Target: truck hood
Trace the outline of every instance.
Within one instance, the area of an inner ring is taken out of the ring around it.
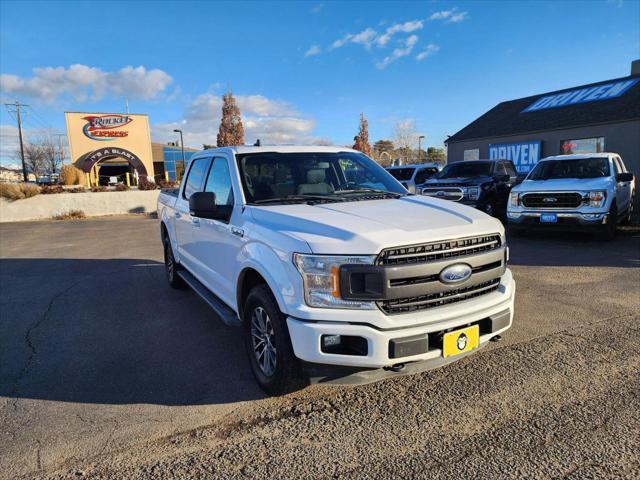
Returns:
[[[250,207],[254,221],[263,227],[306,242],[314,253],[325,254],[376,254],[385,248],[493,233],[503,234],[504,230],[499,221],[475,209],[450,201],[417,196],[406,196],[398,199],[386,199],[310,205],[304,204]]]
[[[492,177],[486,176],[481,177],[456,177],[452,178],[430,179],[426,181],[423,185],[425,187],[433,187],[449,185],[465,185],[474,186],[493,181]]]
[[[610,182],[609,177],[601,177],[599,178],[573,179],[560,179],[538,180],[526,180],[512,190],[516,192],[548,191],[584,191],[591,190],[606,189]]]

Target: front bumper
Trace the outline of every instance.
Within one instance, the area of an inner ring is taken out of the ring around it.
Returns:
[[[462,313],[441,320],[431,321],[420,324],[419,319],[415,325],[401,328],[380,329],[368,324],[359,323],[315,321],[304,320],[288,317],[287,322],[295,356],[304,361],[319,364],[377,369],[411,363],[409,371],[422,370],[433,368],[465,356],[464,354],[443,359],[442,345],[437,343],[441,333],[480,323],[480,348],[493,337],[507,330],[512,324],[514,307],[515,285],[511,272],[507,269],[501,280],[498,290],[485,296],[463,301],[450,306],[457,309]],[[323,335],[335,335],[361,337],[366,340],[367,349],[365,355],[348,355],[322,352],[321,340]],[[428,349],[421,353],[405,356],[392,355],[391,342],[411,337],[426,336],[428,337]],[[471,311],[466,307],[471,305],[475,307]],[[412,364],[419,361],[420,365]]]
[[[608,212],[591,212],[585,213],[581,212],[531,211],[516,212],[510,211],[507,214],[507,221],[509,226],[520,228],[566,230],[577,230],[600,229],[609,222],[609,218]],[[557,214],[558,220],[556,223],[544,223],[539,220],[542,214]]]

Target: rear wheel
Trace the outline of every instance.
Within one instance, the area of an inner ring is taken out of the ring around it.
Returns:
[[[635,201],[635,195],[631,195],[630,202],[627,211],[627,213],[623,221],[623,224],[627,225],[627,224],[631,223],[632,218],[633,214],[633,210]]]
[[[245,332],[245,344],[252,372],[259,386],[270,395],[277,396],[301,389],[308,383],[302,373],[302,369],[299,361],[294,355],[285,317],[280,310],[269,288],[265,285],[260,285],[253,288],[249,294],[245,303],[243,323]]]
[[[169,285],[173,288],[178,289],[182,289],[186,287],[184,280],[176,273],[181,268],[174,257],[170,240],[166,234],[163,237],[164,252],[165,272]]]

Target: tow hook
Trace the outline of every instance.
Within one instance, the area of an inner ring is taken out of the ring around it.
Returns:
[[[401,371],[405,368],[405,364],[403,363],[398,363],[400,364],[395,364],[391,366],[383,367],[383,369],[388,371],[399,372]]]
[[[502,340],[502,339],[501,335],[497,335],[493,337],[489,340],[492,342],[498,342]]]

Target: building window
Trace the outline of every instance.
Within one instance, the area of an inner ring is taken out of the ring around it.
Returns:
[[[570,140],[562,140],[560,144],[560,154],[572,154],[595,153],[605,152],[605,141],[604,137],[596,137],[594,138],[589,138]]]
[[[463,156],[464,161],[473,160],[479,160],[479,149],[472,149],[468,150],[464,150],[464,158]]]

